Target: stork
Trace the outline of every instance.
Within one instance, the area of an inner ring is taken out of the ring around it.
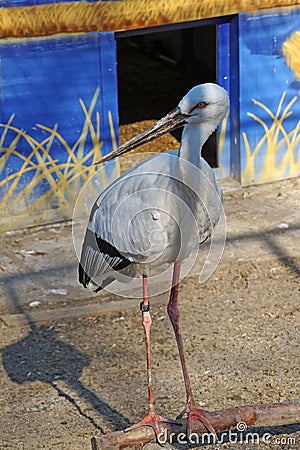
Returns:
[[[96,164],[104,162],[142,145],[180,126],[184,126],[179,152],[175,156],[168,153],[158,154],[137,165],[110,184],[100,195],[92,208],[82,248],[79,266],[79,280],[85,288],[90,283],[97,285],[97,292],[116,280],[125,281],[138,276],[142,278],[143,286],[143,299],[141,307],[146,344],[149,410],[145,418],[128,429],[132,429],[142,426],[152,426],[157,436],[161,429],[161,423],[173,421],[158,414],[154,404],[151,370],[150,337],[151,319],[148,292],[148,280],[153,270],[159,270],[166,263],[173,265],[173,277],[167,311],[175,333],[184,378],[186,393],[186,406],[176,419],[187,415],[187,434],[190,435],[193,421],[200,420],[209,431],[215,435],[215,430],[206,417],[205,411],[196,407],[193,395],[185,357],[179,319],[178,297],[181,263],[205,240],[210,236],[219,219],[221,208],[221,190],[216,183],[214,171],[201,156],[201,148],[228,112],[229,101],[227,92],[221,87],[211,82],[194,87],[184,96],[175,109],[159,120],[152,126],[102,158]]]

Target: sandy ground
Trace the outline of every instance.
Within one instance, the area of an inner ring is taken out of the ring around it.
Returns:
[[[88,450],[91,436],[123,428],[143,417],[147,409],[147,397],[143,332],[138,300],[129,300],[107,293],[96,295],[82,288],[77,281],[76,256],[73,248],[70,222],[4,234],[0,238],[0,320],[1,354],[0,372],[1,410],[0,449]],[[200,406],[210,410],[249,404],[299,399],[299,285],[300,237],[299,206],[300,180],[295,179],[257,187],[241,188],[231,180],[223,180],[225,209],[227,221],[227,242],[223,257],[215,273],[205,284],[199,284],[197,266],[192,275],[182,282],[180,297],[183,336],[195,398]],[[153,378],[157,409],[163,414],[174,417],[183,409],[185,397],[183,382],[173,333],[166,314],[167,292],[154,299],[152,310],[153,318]],[[300,449],[300,428],[294,425],[260,430],[261,435],[272,432],[272,442],[226,444],[200,448],[261,449]]]

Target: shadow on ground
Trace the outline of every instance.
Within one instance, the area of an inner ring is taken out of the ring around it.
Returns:
[[[80,406],[73,397],[58,387],[57,383],[61,381],[65,382],[78,396],[86,401],[116,430],[123,429],[129,425],[129,421],[121,414],[113,409],[93,392],[81,383],[80,378],[82,371],[90,362],[88,357],[83,353],[74,347],[69,345],[58,339],[56,330],[51,326],[37,326],[31,323],[31,328],[27,336],[20,340],[2,349],[2,362],[8,376],[14,383],[22,384],[37,381],[51,385],[54,389],[77,409],[80,415],[84,417],[98,430],[103,432],[103,429],[97,424],[93,418],[84,413]]]

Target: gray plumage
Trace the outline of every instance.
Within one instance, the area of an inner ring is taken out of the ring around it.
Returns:
[[[120,154],[156,137],[158,128],[160,135],[179,125],[185,125],[179,152],[170,152],[156,155],[139,164],[116,180],[100,194],[91,212],[85,239],[83,243],[79,269],[79,280],[85,287],[91,282],[102,289],[121,275],[129,278],[148,273],[152,270],[158,270],[163,264],[183,261],[203,241],[209,237],[219,218],[221,207],[221,191],[216,182],[213,170],[201,156],[201,147],[225,116],[228,109],[228,95],[220,86],[209,83],[195,87],[182,99],[177,108],[152,127],[120,148]]]

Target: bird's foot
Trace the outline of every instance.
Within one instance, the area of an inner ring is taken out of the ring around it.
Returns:
[[[148,413],[144,419],[124,430],[126,432],[145,426],[150,426],[154,431],[156,435],[156,439],[163,431],[161,424],[166,423],[175,424],[180,425],[176,420],[163,417],[163,416],[159,415],[155,409],[148,411]]]
[[[218,438],[215,429],[207,418],[204,410],[195,407],[189,403],[188,403],[186,407],[184,409],[176,418],[177,420],[182,418],[186,413],[187,415],[187,436],[190,437],[192,429],[192,424],[195,420],[199,420],[205,427],[214,437],[214,443],[218,442]]]

